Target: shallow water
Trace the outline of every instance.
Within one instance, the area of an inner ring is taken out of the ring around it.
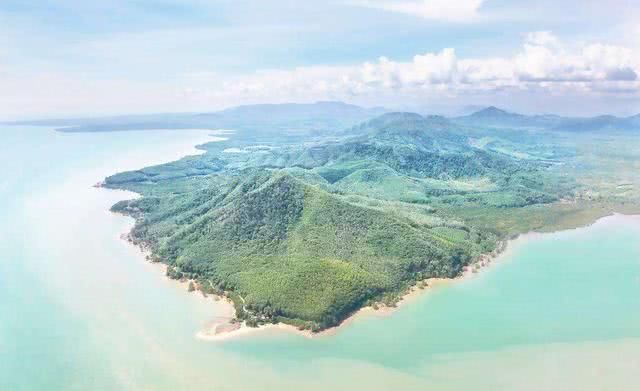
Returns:
[[[640,219],[617,216],[602,220],[591,227],[554,234],[531,236],[514,244],[500,262],[472,278],[430,290],[387,316],[361,316],[332,336],[310,339],[284,332],[267,332],[220,343],[203,342],[194,337],[204,324],[227,311],[225,306],[198,297],[164,278],[159,268],[144,262],[139,252],[118,237],[130,228],[130,219],[108,213],[109,206],[131,194],[94,188],[90,185],[115,172],[171,160],[192,151],[192,146],[208,137],[204,131],[127,132],[98,134],[62,134],[43,128],[0,128],[0,389],[180,389],[202,387],[208,389],[287,388],[316,389],[464,389],[633,390],[640,386]]]

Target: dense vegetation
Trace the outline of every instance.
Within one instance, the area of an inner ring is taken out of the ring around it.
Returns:
[[[236,304],[237,316],[251,324],[282,321],[317,330],[335,325],[366,303],[382,301],[391,305],[410,285],[429,277],[454,277],[478,257],[495,249],[498,241],[523,231],[553,227],[607,213],[630,196],[596,200],[577,172],[568,173],[570,167],[580,168],[574,144],[566,144],[558,135],[523,131],[494,131],[453,122],[439,116],[425,117],[409,113],[390,113],[324,137],[293,139],[250,140],[246,137],[202,146],[206,153],[158,166],[115,175],[105,179],[105,187],[128,189],[144,195],[139,199],[117,203],[112,209],[137,218],[130,239],[150,249],[155,260],[168,264],[171,278],[195,280],[198,288],[206,293],[227,294]]]

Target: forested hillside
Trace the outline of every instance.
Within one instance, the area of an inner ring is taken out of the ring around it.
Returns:
[[[520,232],[554,226],[569,220],[586,218],[592,200],[583,199],[584,186],[560,170],[573,153],[559,144],[530,143],[527,135],[505,133],[500,139],[437,116],[425,117],[410,113],[389,113],[332,135],[298,142],[274,139],[268,143],[242,139],[204,145],[205,154],[154,167],[107,177],[105,187],[134,190],[144,197],[116,204],[112,210],[134,216],[137,222],[130,236],[133,241],[150,249],[155,260],[169,264],[168,274],[174,278],[194,280],[202,291],[228,295],[236,304],[238,317],[252,324],[281,321],[316,330],[334,326],[363,305],[380,301],[392,304],[409,286],[429,277],[456,277],[466,266],[496,248],[497,242]]]

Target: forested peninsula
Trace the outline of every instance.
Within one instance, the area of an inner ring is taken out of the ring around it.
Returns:
[[[129,190],[143,195],[138,199],[116,203],[111,210],[134,217],[136,224],[128,237],[135,243],[150,251],[152,260],[166,264],[168,277],[191,281],[202,293],[228,296],[236,306],[236,317],[250,326],[282,322],[315,332],[337,325],[363,306],[378,303],[393,305],[406,290],[427,278],[454,278],[484,255],[494,251],[500,242],[524,232],[581,225],[603,215],[636,208],[638,196],[636,189],[619,191],[620,177],[601,184],[589,179],[605,164],[609,170],[616,160],[587,157],[575,146],[591,142],[591,136],[577,136],[552,129],[498,128],[485,122],[405,113],[374,114],[372,118],[330,132],[299,134],[281,133],[256,136],[244,131],[229,135],[229,140],[199,146],[205,153],[165,164],[106,177],[103,187]],[[614,140],[623,143],[624,135]]]

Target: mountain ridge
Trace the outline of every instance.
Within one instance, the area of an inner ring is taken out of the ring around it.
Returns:
[[[320,101],[313,103],[289,103],[242,105],[213,112],[144,114],[88,118],[54,119],[45,120],[4,122],[9,125],[25,125],[56,126],[60,132],[98,132],[167,129],[183,129],[198,128],[213,129],[230,128],[242,132],[254,132],[269,136],[279,133],[284,133],[293,137],[332,134],[347,134],[368,120],[374,119],[386,113],[401,113],[379,107],[369,108],[338,101]],[[640,114],[624,117],[605,115],[589,117],[565,117],[554,114],[527,115],[508,111],[494,106],[488,106],[465,116],[449,117],[430,115],[423,116],[434,123],[439,122],[442,128],[454,124],[463,126],[579,132],[610,131],[640,131]]]
[[[371,109],[342,102],[321,101],[313,103],[258,104],[237,106],[214,112],[186,113],[166,113],[84,118],[59,119],[27,121],[16,121],[8,123],[14,125],[56,126],[59,132],[98,132],[167,129],[181,129],[198,128],[211,129],[232,128],[239,131],[257,131],[265,133],[283,132],[296,133],[333,132],[349,127],[385,112],[386,109],[378,107]]]
[[[494,106],[490,106],[465,116],[451,118],[453,122],[470,126],[487,126],[499,128],[525,128],[575,132],[586,131],[590,132],[611,130],[630,131],[640,130],[639,114],[627,117],[619,117],[611,115],[602,115],[590,117],[564,117],[553,114],[531,115],[526,115],[507,111]]]

